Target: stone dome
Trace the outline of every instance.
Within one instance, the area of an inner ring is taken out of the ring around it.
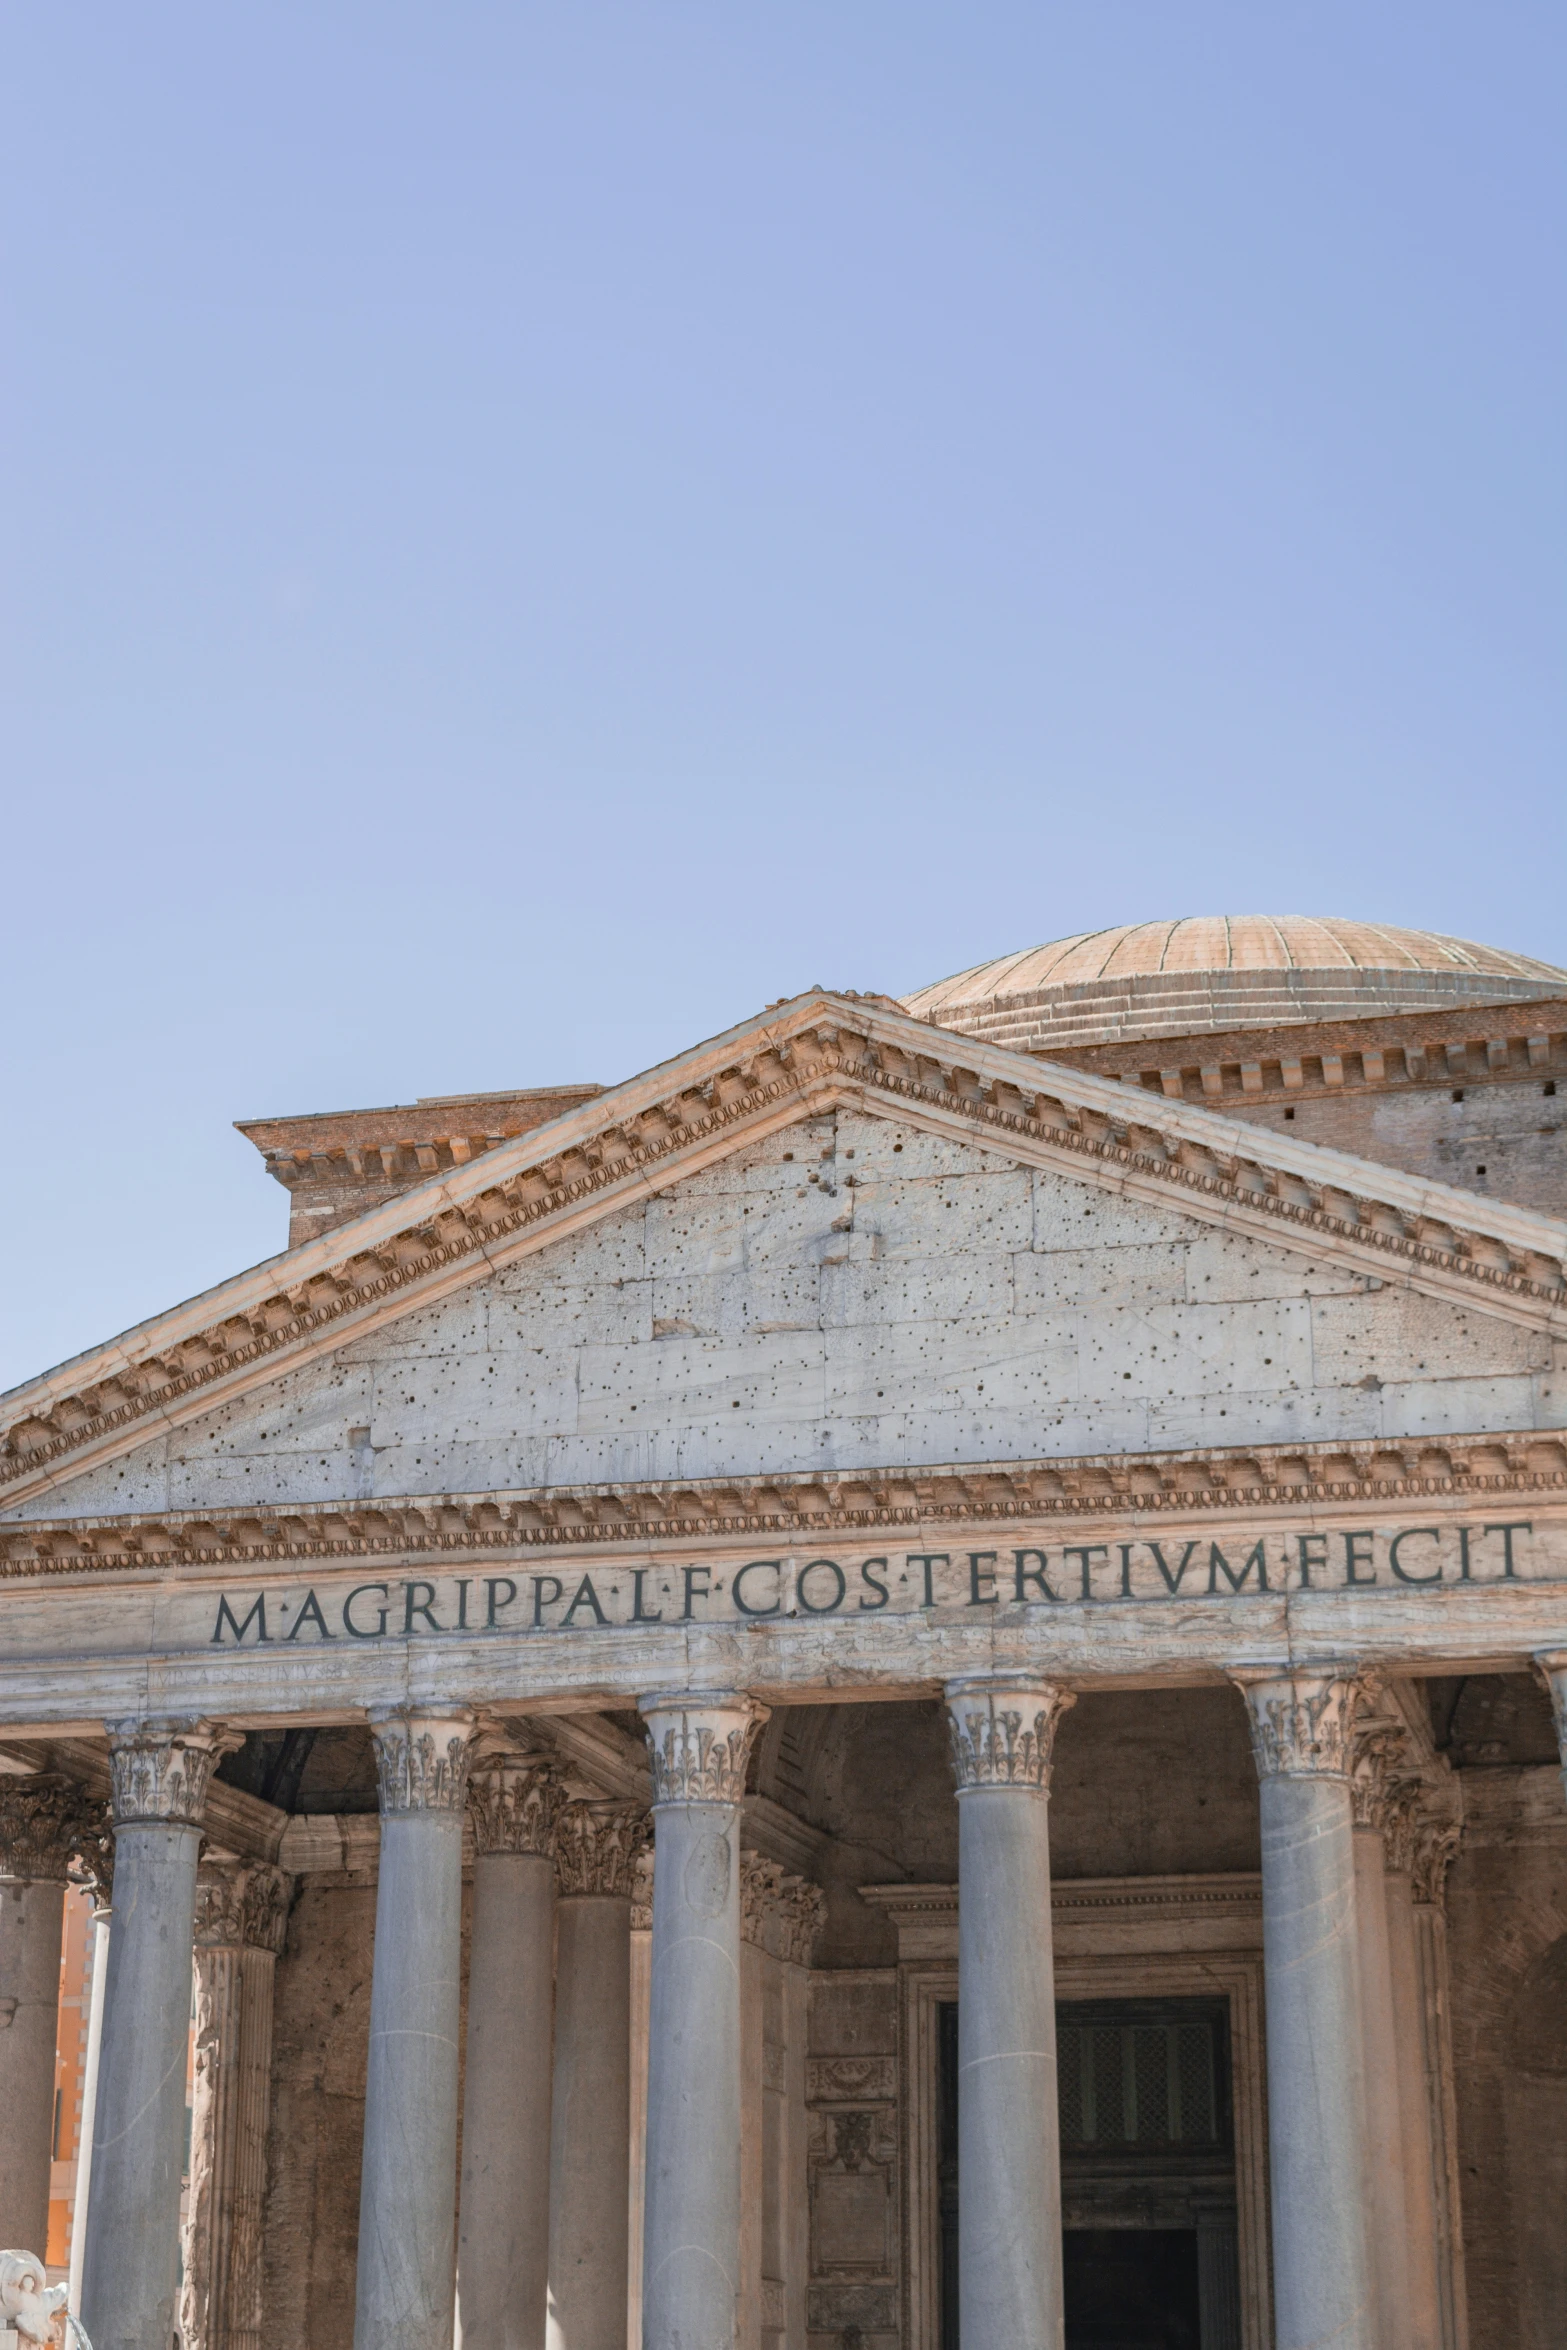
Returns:
[[[993,1044],[1026,1051],[1422,1011],[1567,994],[1567,971],[1540,961],[1443,935],[1333,917],[1212,916],[1143,923],[1072,936],[974,967],[905,998],[905,1008],[916,1016]]]

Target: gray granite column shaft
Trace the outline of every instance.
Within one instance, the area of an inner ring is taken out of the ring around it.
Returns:
[[[554,1829],[563,1794],[550,1768],[509,1750],[480,1754],[469,1791],[475,1846],[469,1974],[457,2281],[457,2350],[544,2350],[547,2311],[554,1942]]]
[[[271,2096],[274,1975],[288,1916],[289,1880],[271,1865],[224,1862],[200,1866],[195,1929],[195,2071],[180,2308],[180,2350],[262,2350],[262,2233]]]
[[[742,1696],[703,1694],[643,1701],[655,1777],[655,1862],[651,1965],[643,2291],[643,2350],[731,2350],[736,2339],[740,2244],[741,2051],[740,2046],[740,1822],[746,1763],[761,1711]]]
[[[961,2339],[997,2350],[1060,2350],[1064,2324],[1059,2145],[1048,1820],[1049,1774],[1056,1722],[1074,1698],[1055,1685],[999,1676],[948,1684],[946,1700],[959,1806],[959,2000],[958,2004],[959,2306]]]
[[[551,2350],[624,2350],[627,2338],[630,2145],[630,1982],[631,1882],[641,1826],[639,1810],[624,1803],[573,1803],[562,1815],[558,1839],[557,1992],[553,2102],[548,2342]]]
[[[1355,1687],[1348,1675],[1326,1672],[1249,1678],[1244,1685],[1260,1782],[1266,2023],[1276,2338],[1280,2350],[1379,2350],[1367,2220],[1366,2126],[1349,1766]]]
[[[67,1873],[89,1810],[79,1790],[63,1775],[0,1776],[0,2244],[44,2257],[47,2236],[64,1889]]]
[[[110,1726],[116,1925],[110,1938],[83,2279],[83,2323],[100,2350],[168,2350],[175,2330],[195,1900],[200,1827],[212,1770],[227,1741],[212,1725],[153,1722]]]
[[[460,2002],[462,1834],[472,1716],[401,1712],[372,1724],[378,1772],[381,1832],[362,2169],[354,2350],[443,2350],[453,2339]]]

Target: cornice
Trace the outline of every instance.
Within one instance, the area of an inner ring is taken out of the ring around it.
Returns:
[[[1567,1224],[1107,1080],[958,1036],[860,998],[815,992],[376,1208],[8,1394],[0,1476],[13,1505],[360,1333],[368,1321],[408,1311],[661,1185],[691,1174],[754,1137],[847,1099],[896,1111],[928,1129],[1005,1150],[1025,1163],[1110,1179],[1118,1188],[1320,1254],[1539,1327],[1567,1326]]]
[[[1567,1494],[1567,1429],[1454,1437],[1045,1458],[1013,1462],[548,1488],[468,1495],[387,1497],[371,1503],[298,1504],[279,1511],[135,1513],[0,1525],[0,1580],[47,1575],[152,1572],[237,1566],[322,1566],[373,1558],[441,1559],[753,1537],[768,1540],[939,1524],[1030,1523],[1133,1515],[1235,1512],[1402,1501],[1440,1502],[1516,1494]]]

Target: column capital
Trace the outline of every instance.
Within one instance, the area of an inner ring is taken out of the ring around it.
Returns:
[[[737,1804],[743,1799],[748,1761],[754,1741],[768,1710],[742,1692],[686,1692],[646,1697],[640,1701],[651,1758],[655,1805],[708,1803]]]
[[[26,1777],[0,1776],[0,1877],[25,1880],[65,1882],[81,1871],[96,1868],[98,1842],[104,1831],[105,1807],[65,1774],[43,1773]]]
[[[115,1831],[140,1825],[201,1826],[212,1774],[219,1760],[242,1743],[241,1735],[210,1719],[147,1719],[107,1723],[111,1776],[111,1809]]]
[[[562,1896],[589,1895],[631,1898],[636,1864],[651,1835],[650,1815],[636,1803],[612,1800],[583,1800],[566,1803],[559,1813],[555,1851],[558,1891]]]
[[[741,1938],[779,1959],[808,1967],[815,1940],[827,1916],[827,1899],[822,1888],[804,1877],[786,1871],[780,1863],[748,1850],[741,1854]]]
[[[198,1869],[194,1932],[196,1947],[210,1949],[249,1947],[280,1954],[286,1931],[291,1881],[283,1871],[269,1864],[203,1860]]]
[[[1389,1825],[1393,1767],[1404,1743],[1402,1732],[1391,1724],[1371,1723],[1354,1727],[1351,1732],[1349,1775],[1354,1827],[1385,1833]]]
[[[517,1749],[481,1746],[471,1765],[467,1801],[478,1855],[505,1854],[553,1858],[556,1825],[567,1794],[553,1766],[545,1760],[520,1753]]]
[[[1463,1831],[1461,1819],[1428,1811],[1420,1812],[1415,1820],[1411,1872],[1415,1903],[1439,1908],[1443,1907],[1447,1875],[1459,1849]]]
[[[1048,1794],[1055,1734],[1061,1716],[1076,1702],[1075,1694],[1057,1683],[1020,1676],[999,1674],[969,1677],[947,1683],[945,1693],[950,1746],[958,1796],[981,1789],[1008,1787],[1035,1793]]]
[[[1254,1757],[1259,1779],[1284,1776],[1350,1778],[1355,1710],[1363,1690],[1355,1668],[1348,1665],[1327,1665],[1279,1672],[1269,1668],[1240,1668],[1230,1675],[1245,1699],[1249,1713]]]
[[[380,1817],[428,1814],[462,1814],[465,1806],[475,1717],[467,1708],[449,1708],[427,1713],[415,1708],[398,1708],[370,1715],[376,1763]]]

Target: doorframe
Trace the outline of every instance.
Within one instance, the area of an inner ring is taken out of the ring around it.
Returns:
[[[1271,2350],[1272,2322],[1260,1879],[1237,1875],[1068,1882],[1052,1890],[1057,1999],[1224,1998],[1228,2003],[1242,2350]],[[940,2350],[937,2066],[937,2007],[958,1997],[956,1886],[879,1886],[861,1893],[899,1929],[899,2021],[904,2185],[903,2306],[905,2350]]]

